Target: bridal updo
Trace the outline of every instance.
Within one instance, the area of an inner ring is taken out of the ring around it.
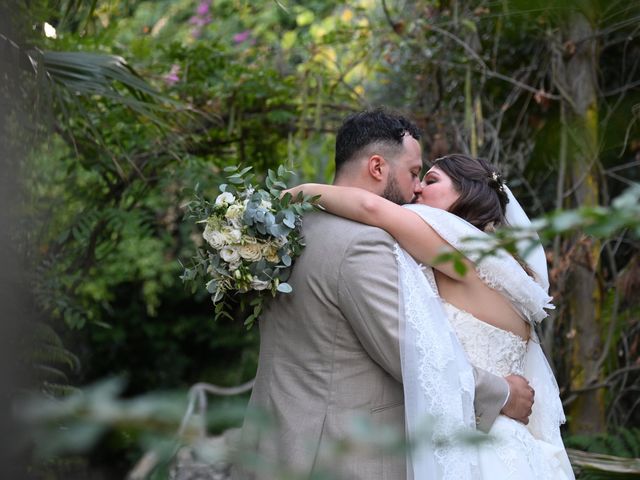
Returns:
[[[505,218],[506,206],[509,200],[504,185],[504,181],[499,171],[485,160],[461,154],[452,154],[436,159],[433,165],[449,176],[455,189],[461,195],[449,208],[450,212],[464,219],[479,229],[485,231],[491,231],[506,223]]]

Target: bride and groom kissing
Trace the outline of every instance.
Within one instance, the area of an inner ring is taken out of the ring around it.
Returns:
[[[266,412],[277,426],[269,431],[259,430],[247,419],[242,432],[242,448],[256,453],[263,463],[234,466],[233,479],[278,478],[277,467],[305,478],[323,470],[345,479],[561,479],[574,477],[558,431],[564,417],[555,380],[537,340],[533,326],[545,317],[549,303],[546,265],[541,246],[521,260],[501,251],[483,259],[462,240],[472,236],[478,243],[495,227],[505,223],[524,225],[529,221],[497,171],[485,161],[462,155],[442,157],[421,180],[422,156],[417,126],[405,118],[380,109],[354,114],[345,120],[336,137],[334,185],[304,184],[290,190],[318,196],[325,211],[306,215],[302,226],[306,245],[289,278],[294,292],[274,298],[260,318],[260,357],[249,408]],[[332,456],[332,446],[349,440],[353,418],[362,414],[374,425],[404,434],[412,446],[408,454],[353,448]],[[446,248],[464,253],[465,275],[449,261],[436,261]],[[474,431],[490,434],[480,443],[460,441],[460,435]]]

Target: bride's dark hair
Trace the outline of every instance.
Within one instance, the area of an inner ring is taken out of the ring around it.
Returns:
[[[507,224],[505,217],[506,207],[509,199],[504,187],[504,181],[499,171],[486,160],[461,154],[453,154],[437,159],[433,164],[449,176],[455,189],[461,196],[449,207],[449,212],[464,219],[482,231],[489,232],[500,226]],[[535,278],[532,270],[519,255],[514,253],[514,257],[528,275]]]
[[[450,212],[466,220],[480,230],[489,231],[506,223],[505,218],[506,205],[509,201],[504,186],[504,182],[499,171],[486,160],[461,154],[452,154],[435,160],[433,166],[440,169],[450,177],[454,187],[460,196],[449,208]]]

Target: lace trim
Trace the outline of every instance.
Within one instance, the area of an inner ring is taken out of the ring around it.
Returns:
[[[533,406],[528,429],[535,437],[558,446],[563,445],[560,433],[560,425],[564,424],[566,419],[559,395],[559,389],[552,370],[539,344],[535,331],[534,336],[529,342],[525,362],[525,371],[524,375],[529,381],[536,393],[536,401]]]

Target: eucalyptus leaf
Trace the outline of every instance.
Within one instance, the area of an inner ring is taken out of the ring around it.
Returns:
[[[290,231],[290,228],[286,227],[285,225],[277,223],[269,227],[269,233],[274,236],[277,237],[283,236],[287,235]]]
[[[270,212],[266,212],[264,218],[264,223],[267,228],[275,224],[275,216]]]
[[[278,291],[282,293],[291,293],[293,290],[291,286],[287,283],[285,282],[278,284],[277,291]]]
[[[289,210],[285,210],[287,211],[284,211],[284,217],[283,222],[284,224],[292,229],[295,228],[295,217],[294,213]]]
[[[212,298],[213,299],[213,303],[216,303],[222,300],[223,298],[223,293],[221,290],[217,290],[215,294]]]
[[[206,290],[211,294],[215,293],[217,289],[217,283],[215,279],[211,279],[206,285]]]
[[[235,176],[230,176],[229,178],[228,176],[228,181],[233,184],[240,184],[244,183],[244,181],[241,177]]]

